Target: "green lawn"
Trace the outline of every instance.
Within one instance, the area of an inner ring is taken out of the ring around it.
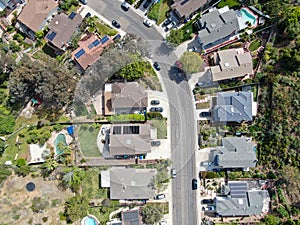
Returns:
[[[157,128],[157,139],[166,139],[167,137],[167,123],[166,119],[158,120],[159,119],[155,119],[151,120],[151,126],[155,128]]]
[[[222,0],[217,6],[217,8],[221,8],[227,5],[228,5],[229,8],[238,9],[241,5],[241,3],[237,0]]]
[[[258,39],[255,40],[250,43],[249,49],[250,51],[254,51],[258,49],[261,44],[261,41]]]
[[[158,22],[157,23],[158,25],[162,23],[166,18],[166,15],[170,8],[169,8],[167,0],[163,0],[156,4],[155,4],[152,6],[148,15],[149,18],[154,20]]]
[[[114,29],[100,20],[96,21],[95,23],[97,31],[100,35],[101,36],[109,35],[110,36],[115,36],[118,32]]]
[[[97,144],[97,136],[99,132],[100,128],[95,128],[95,125],[81,125],[78,132],[80,147],[80,148],[82,152],[85,157],[101,157],[101,153],[99,151]]]

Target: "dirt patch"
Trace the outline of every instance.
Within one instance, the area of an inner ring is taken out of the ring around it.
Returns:
[[[46,181],[41,178],[33,178],[29,176],[25,177],[25,178],[12,175],[3,183],[0,192],[0,207],[1,211],[0,224],[17,224],[21,225],[36,224],[50,225],[51,224],[66,224],[65,222],[59,220],[59,212],[63,212],[63,206],[66,199],[71,197],[74,195],[69,191],[61,191],[58,187],[58,181]],[[38,213],[34,213],[31,208],[32,204],[32,200],[36,197],[39,197],[48,203],[46,208]],[[36,187],[34,191],[30,192],[26,191],[26,184],[29,182],[33,182]]]

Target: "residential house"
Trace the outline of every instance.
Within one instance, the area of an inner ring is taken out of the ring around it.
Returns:
[[[122,216],[122,225],[139,225],[143,224],[142,221],[142,217],[139,209],[134,209],[132,210],[122,211],[121,218]]]
[[[51,21],[48,26],[49,30],[45,38],[47,41],[49,46],[55,49],[56,50],[65,51],[68,46],[70,45],[72,38],[73,35],[77,30],[83,19],[81,15],[79,13],[73,12],[72,12],[69,16],[63,13],[58,14],[54,16],[54,17]]]
[[[154,181],[154,177],[156,174],[156,169],[144,169],[126,168],[114,167],[105,171],[101,171],[101,187],[105,187],[110,188],[110,199],[125,200],[142,200],[153,199],[155,194]]]
[[[150,138],[150,124],[115,124],[111,125],[109,151],[110,155],[118,157],[118,156],[131,155],[145,155],[151,151]]]
[[[11,10],[15,9],[18,3],[18,1],[16,0],[0,0],[0,12],[6,9],[7,8]]]
[[[175,0],[171,7],[173,11],[175,16],[181,21],[182,21],[187,18],[190,18],[195,12],[200,10],[206,7],[210,1],[211,0]]]
[[[215,82],[230,79],[238,78],[248,76],[253,74],[253,67],[252,58],[250,52],[246,52],[241,48],[237,49],[230,49],[219,51],[215,54],[214,59],[215,66],[210,67],[212,77],[212,81]]]
[[[35,39],[35,33],[43,29],[52,16],[52,15],[58,11],[58,1],[52,0],[28,0],[28,2],[24,7],[17,19],[18,21],[16,25],[17,28],[22,32],[28,35],[31,39]]]
[[[217,147],[211,151],[213,161],[210,170],[237,169],[241,169],[244,171],[249,171],[249,168],[254,168],[258,161],[256,155],[254,144],[251,141],[244,137],[224,137],[222,140],[222,147]]]
[[[255,114],[255,108],[256,110],[255,104],[253,101],[253,93],[250,91],[241,91],[239,92],[221,92],[217,94],[216,100],[216,104],[213,109],[213,120],[216,122],[235,122],[240,123],[243,121],[252,121]]]
[[[126,83],[109,83],[105,84],[104,93],[104,105],[105,115],[124,114],[128,114],[136,112],[141,112],[147,109],[148,103],[148,98],[147,94],[143,88],[139,86],[137,82],[128,82]]]
[[[269,211],[269,204],[270,200],[269,195],[267,190],[255,189],[249,188],[248,182],[244,181],[230,181],[222,187],[224,196],[217,196],[215,199],[216,208],[216,212],[218,216],[226,217],[243,216],[251,216],[260,215]]]
[[[234,41],[239,39],[238,32],[246,27],[242,26],[241,28],[241,22],[238,21],[244,18],[237,15],[240,15],[239,11],[235,12],[234,10],[228,8],[228,6],[218,9],[214,8],[210,9],[208,13],[202,15],[202,16],[197,22],[199,29],[198,35],[197,37],[200,44],[205,53],[209,52],[226,45]]]
[[[98,37],[97,35],[93,34],[89,33],[91,34],[88,34],[84,37],[78,42],[79,47],[74,51],[72,53],[72,59],[84,70],[86,70],[88,66],[89,66],[96,62],[100,57],[105,47],[106,47],[110,44],[114,42],[113,41],[109,36],[105,36],[102,38]]]

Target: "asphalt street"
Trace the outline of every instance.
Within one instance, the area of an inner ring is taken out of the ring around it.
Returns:
[[[88,6],[109,20],[117,20],[121,25],[121,29],[127,32],[134,33],[141,37],[145,41],[149,42],[153,56],[152,60],[160,62],[161,68],[161,73],[168,97],[170,107],[171,139],[171,156],[173,164],[177,172],[177,177],[172,180],[173,210],[173,225],[199,225],[197,213],[198,215],[196,200],[196,191],[192,190],[192,179],[196,177],[195,158],[196,142],[196,124],[194,117],[193,103],[190,89],[188,83],[183,75],[180,75],[178,69],[173,66],[177,59],[173,51],[168,48],[163,41],[161,34],[153,27],[148,28],[143,25],[143,17],[135,13],[130,9],[126,12],[121,9],[119,0],[88,0]]]

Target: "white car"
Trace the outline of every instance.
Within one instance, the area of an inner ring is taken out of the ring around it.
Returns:
[[[143,22],[145,26],[150,27],[154,24],[155,24],[155,22],[147,18],[146,19],[145,18]]]

